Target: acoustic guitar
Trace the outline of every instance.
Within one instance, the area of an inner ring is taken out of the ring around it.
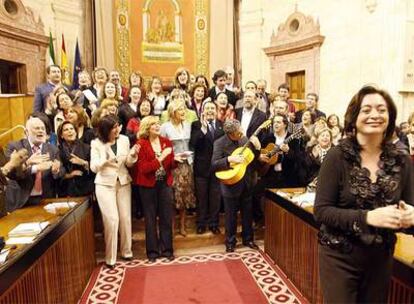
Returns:
[[[270,167],[276,164],[279,158],[279,156],[284,152],[280,150],[280,146],[273,143],[269,143],[265,148],[261,149],[261,154],[265,154],[269,159],[269,163],[264,163],[258,171],[259,175],[262,176],[266,175]],[[284,140],[283,144],[287,144],[294,139],[297,139],[302,137],[305,131],[301,128],[297,130]]]
[[[215,173],[216,177],[223,183],[227,185],[231,185],[235,184],[241,180],[244,176],[246,172],[247,166],[252,162],[254,158],[254,154],[252,150],[248,146],[250,139],[243,146],[236,149],[232,152],[232,156],[240,155],[244,156],[244,160],[241,164],[230,163],[231,168],[227,170],[219,171]],[[272,120],[270,119],[262,123],[256,130],[252,136],[257,136],[261,130],[267,128],[272,125]]]

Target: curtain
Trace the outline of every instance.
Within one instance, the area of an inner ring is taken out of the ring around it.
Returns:
[[[234,71],[234,85],[239,87],[240,89],[241,87],[241,83],[240,83],[242,75],[242,68],[240,54],[240,30],[239,26],[240,12],[240,4],[241,0],[234,0],[233,26],[233,33],[234,31],[233,40],[233,49]]]
[[[113,17],[114,19],[114,6],[112,0],[94,0],[95,16],[95,27],[96,49],[95,51],[96,55],[96,66],[104,67],[109,70],[115,69],[115,51]]]

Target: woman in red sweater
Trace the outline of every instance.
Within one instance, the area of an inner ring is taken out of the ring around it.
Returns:
[[[141,146],[139,153],[136,171],[137,173],[135,182],[139,185],[139,190],[145,218],[146,240],[146,251],[148,259],[152,264],[159,257],[165,257],[169,260],[173,260],[172,229],[173,206],[172,181],[172,170],[176,165],[171,142],[166,138],[160,136],[160,125],[158,116],[147,116],[141,122],[139,132],[139,138],[138,142]],[[159,239],[157,232],[157,215],[159,218]]]

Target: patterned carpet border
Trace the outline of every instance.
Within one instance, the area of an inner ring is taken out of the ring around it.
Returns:
[[[276,267],[272,267],[269,262],[260,251],[247,250],[230,253],[216,253],[179,256],[173,261],[169,261],[166,259],[159,259],[154,263],[149,263],[148,260],[135,260],[127,262],[117,262],[115,269],[109,269],[104,266],[99,267],[95,273],[91,276],[90,281],[79,303],[86,303],[90,304],[97,303],[118,303],[118,298],[125,275],[125,270],[129,268],[142,267],[157,267],[171,265],[195,263],[214,261],[233,260],[241,259],[244,264],[254,278],[259,288],[270,303],[308,303],[296,289],[292,283],[286,279],[286,277],[282,271]],[[95,280],[93,286],[89,285]]]

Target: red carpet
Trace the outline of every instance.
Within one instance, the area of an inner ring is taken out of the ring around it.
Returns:
[[[117,263],[117,267],[113,270],[109,270],[104,267],[99,267],[94,273],[79,303],[147,303],[154,304],[158,303],[179,304],[190,303],[194,304],[205,303],[258,303],[302,303],[306,302],[296,291],[289,281],[285,281],[283,273],[279,273],[279,269],[273,269],[259,252],[250,250],[226,254],[214,254],[187,256],[182,256],[171,262],[158,261],[154,264],[149,264],[145,261],[137,260],[125,263]]]

